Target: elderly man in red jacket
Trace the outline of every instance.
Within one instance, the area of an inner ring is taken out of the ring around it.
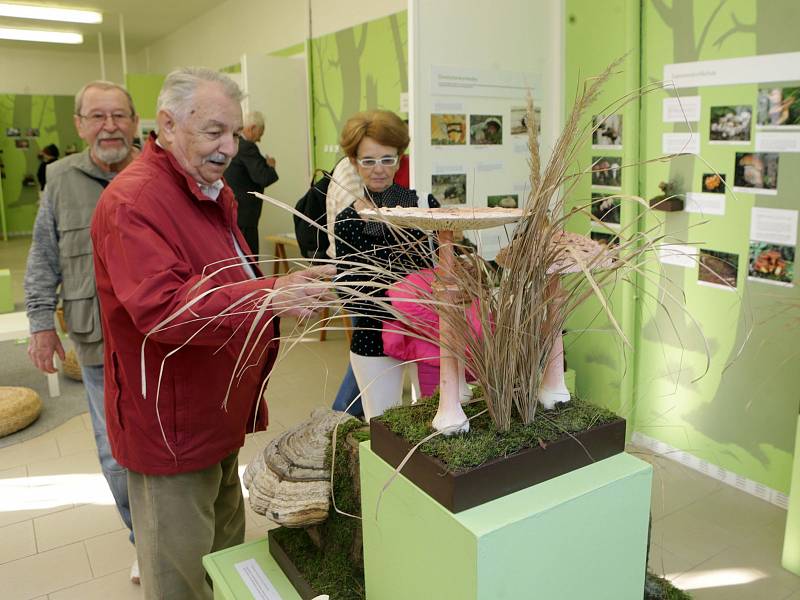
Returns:
[[[221,177],[236,151],[242,126],[241,93],[235,82],[213,70],[195,68],[177,70],[167,77],[158,99],[158,136],[151,135],[139,159],[109,185],[99,201],[92,224],[96,276],[105,340],[105,389],[107,424],[114,458],[129,470],[129,492],[143,588],[147,598],[196,599],[212,598],[200,558],[206,554],[244,541],[244,508],[237,468],[238,451],[249,428],[267,425],[261,390],[277,353],[277,318],[257,342],[245,342],[257,309],[268,302],[260,323],[283,314],[304,315],[325,289],[322,279],[333,274],[330,266],[265,280],[244,257],[250,251],[237,226],[235,197]],[[248,351],[247,367],[231,381],[242,349]]]

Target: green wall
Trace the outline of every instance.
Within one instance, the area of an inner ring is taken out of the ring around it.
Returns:
[[[165,75],[158,74],[136,73],[128,73],[126,80],[126,87],[133,99],[137,112],[141,119],[156,119],[156,107],[158,95],[165,79]]]
[[[568,349],[568,361],[575,357],[579,392],[605,400],[609,384],[627,368],[634,370],[633,429],[783,493],[788,493],[798,400],[795,375],[800,369],[797,335],[798,288],[773,286],[747,280],[750,215],[753,206],[798,210],[796,191],[800,186],[800,153],[783,153],[780,158],[780,181],[777,196],[725,192],[726,210],[724,217],[684,213],[647,212],[638,227],[694,243],[701,248],[739,254],[737,292],[698,285],[698,268],[684,268],[652,262],[633,294],[636,298],[635,361],[623,361],[620,352],[608,352],[595,338],[585,336]],[[800,19],[800,5],[793,0],[729,0],[725,3],[686,0],[602,3],[568,0],[566,90],[575,85],[578,70],[583,76],[594,74],[626,48],[624,40],[634,41],[631,23],[635,16],[641,28],[640,85],[660,80],[665,64],[800,51],[800,40],[793,25]],[[754,151],[753,144],[738,146],[713,145],[708,142],[710,106],[743,104],[756,105],[757,84],[680,89],[680,96],[701,95],[702,107],[700,122],[691,125],[701,138],[701,156],[714,169],[732,179],[736,152]],[[712,170],[697,157],[683,156],[672,161],[648,163],[639,167],[638,193],[645,198],[656,196],[661,181],[677,181],[681,192],[700,192],[701,175]],[[670,94],[663,89],[642,98],[639,137],[642,160],[660,156],[663,133],[687,131],[687,125],[662,123],[662,101]],[[612,95],[635,90],[637,83],[621,89],[615,82],[608,89]],[[597,367],[585,368],[590,359],[607,364],[606,373]],[[589,32],[602,22],[602,43]],[[631,141],[626,115],[625,147]],[[707,370],[705,343],[709,347],[710,365]]]
[[[314,142],[314,164],[319,168],[331,169],[340,153],[326,151],[326,147],[338,144],[339,133],[346,120],[358,111],[377,108],[400,112],[400,94],[408,91],[408,70],[407,13],[403,11],[392,15],[312,39],[310,44],[311,102]]]
[[[602,113],[603,109],[625,95],[628,90],[638,87],[639,65],[639,1],[608,0],[600,7],[594,0],[571,0],[567,2],[565,91],[566,111],[571,110],[578,90],[577,82],[602,71],[615,59],[626,56],[619,73],[610,79],[595,103],[587,113],[585,124],[591,126],[592,115]],[[628,418],[632,419],[634,375],[632,348],[625,348],[598,301],[591,300],[584,303],[568,321],[565,349],[569,366],[577,371],[577,393]],[[577,168],[587,169],[596,155],[621,157],[624,168],[620,195],[635,195],[638,188],[639,101],[634,101],[621,111],[623,119],[623,150],[593,150],[587,143],[578,156]],[[636,316],[634,308],[634,286],[624,281],[620,281],[606,290],[614,316],[630,342],[636,338]],[[639,209],[637,203],[631,200],[622,200],[619,234],[624,239],[635,232]],[[584,207],[591,202],[591,177],[583,176],[566,208]],[[570,229],[586,235],[592,230],[600,232],[609,231],[591,222],[588,215],[582,214],[571,219]],[[597,24],[601,12],[605,21],[614,24],[614,34],[605,36],[601,45],[596,43]]]
[[[74,145],[78,149],[82,149],[82,143],[75,130],[73,123],[74,98],[70,96],[60,96],[0,94],[0,146],[4,177],[2,183],[5,223],[5,230],[11,235],[31,233],[38,208],[39,186],[35,179],[39,163],[37,155],[41,148],[53,143],[58,146],[62,157],[68,145]],[[21,129],[21,137],[6,137],[7,128]],[[27,129],[39,129],[39,137],[25,136]],[[28,148],[18,148],[15,140],[28,140]],[[23,184],[24,180],[30,181],[29,177],[33,178],[34,185]]]

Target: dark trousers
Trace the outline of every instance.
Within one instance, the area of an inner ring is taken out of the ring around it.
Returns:
[[[257,226],[240,226],[239,227],[249,247],[252,254],[259,254],[259,235]]]

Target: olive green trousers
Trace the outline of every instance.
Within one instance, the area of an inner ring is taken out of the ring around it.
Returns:
[[[238,451],[205,470],[166,476],[145,475],[128,470],[128,488],[137,554],[144,597],[148,600],[210,600],[214,597],[202,564],[202,557],[208,553],[240,544],[244,541],[245,525],[244,503],[238,471]]]

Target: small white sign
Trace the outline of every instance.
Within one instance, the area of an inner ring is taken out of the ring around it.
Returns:
[[[686,202],[684,210],[691,213],[699,213],[705,215],[710,215],[723,216],[725,213],[725,195],[717,193],[705,193],[691,192],[686,194]]]
[[[532,72],[507,71],[498,69],[479,69],[463,67],[439,66],[435,65],[431,67],[431,94],[438,95],[454,95],[458,96],[508,98],[523,99],[529,91],[535,99],[539,99],[541,92],[540,77]]]
[[[434,164],[432,168],[432,174],[462,174],[466,172],[463,164]]]
[[[692,246],[677,244],[662,245],[659,249],[659,259],[661,263],[687,268],[695,267],[698,263],[698,249]]]
[[[493,162],[477,162],[475,168],[477,172],[483,172],[502,171],[505,166],[504,162],[498,161]]]
[[[778,191],[774,189],[760,188],[755,188],[739,186],[733,186],[733,191],[737,193],[749,194],[768,195],[772,196],[777,195]]]
[[[234,566],[249,590],[255,600],[282,600],[282,598],[255,559],[251,559],[237,563]]]
[[[797,242],[798,210],[753,207],[751,211],[751,219],[750,240],[772,243],[782,245],[795,246]]]
[[[663,99],[662,119],[664,123],[681,122],[696,122],[700,120],[701,110],[701,96],[687,96],[685,97],[672,97]]]
[[[678,88],[774,82],[793,81],[800,80],[800,52],[793,52],[736,58],[670,64],[664,65],[663,78],[667,85]]]
[[[442,101],[434,103],[432,112],[435,114],[460,114],[465,112],[465,110],[463,102],[451,101]]]
[[[662,137],[662,152],[669,155],[676,154],[694,154],[696,155],[700,153],[700,136],[696,133],[665,133]]]
[[[755,148],[756,152],[800,152],[800,131],[761,131],[757,130],[755,138]]]
[[[405,113],[409,113],[409,96],[407,92],[402,92],[400,95],[400,105],[399,112]]]

